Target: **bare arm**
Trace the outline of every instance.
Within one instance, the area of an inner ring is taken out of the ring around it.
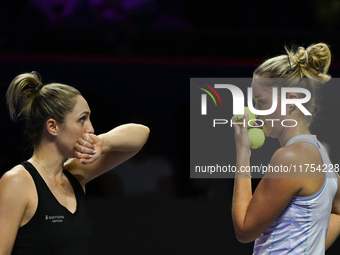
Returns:
[[[0,255],[9,255],[11,254],[18,230],[22,221],[29,199],[26,192],[28,176],[20,170],[20,166],[17,166],[10,171],[4,174],[0,181]]]
[[[236,173],[235,177],[233,198],[232,209],[232,215],[235,232],[237,239],[242,242],[246,242],[245,229],[245,221],[249,205],[252,199],[252,193],[251,178],[248,178],[246,176],[238,175]],[[234,126],[235,132],[236,145],[237,155],[236,163],[237,171],[240,173],[241,167],[245,167],[250,166],[250,158],[251,152],[249,146],[249,139],[247,133],[246,135],[247,130],[238,126]],[[246,117],[246,121],[249,119]],[[250,172],[248,176],[250,177]]]
[[[76,176],[83,186],[88,182],[93,179],[110,170],[135,155],[141,149],[148,139],[149,133],[149,128],[139,124],[126,124],[117,127],[106,133],[99,135],[98,137],[94,135],[90,135],[90,138],[94,141],[93,145],[95,146],[96,153],[95,158],[82,160],[74,159],[68,160],[65,164],[65,168],[71,172],[75,176]],[[83,164],[79,162],[91,163],[89,164]]]
[[[332,210],[332,212],[330,218],[328,230],[325,242],[325,249],[327,250],[334,242],[338,237],[340,233],[340,192],[339,185],[338,186],[338,190],[333,201]],[[337,173],[338,182],[339,183],[339,176]]]
[[[244,243],[253,241],[265,231],[270,225],[281,213],[295,194],[299,191],[301,179],[263,178],[257,187],[254,195],[252,194],[251,179],[244,176],[236,174],[235,178],[233,199],[232,210],[232,214],[236,237],[239,241]],[[249,140],[246,127],[242,127],[234,125],[236,143],[237,157],[236,164],[238,172],[243,167],[250,166],[250,157]],[[286,148],[281,148],[274,154],[270,163],[271,166],[284,165],[288,162],[293,163],[299,159]],[[248,122],[248,116],[245,115],[245,121]]]
[[[294,195],[300,191],[302,187],[301,183],[304,179],[300,178],[276,178],[266,174],[257,187],[253,195],[252,195],[250,178],[244,178],[236,177],[235,182],[233,202],[233,210],[232,212],[236,236],[240,242],[251,242],[261,235],[280,214],[286,207]],[[278,166],[283,165],[287,162],[295,162],[287,153],[286,147],[285,150],[279,149],[274,155],[270,164],[272,166]]]
[[[334,242],[338,237],[340,233],[340,215],[337,213],[332,213],[330,217],[329,226],[326,238],[325,245],[325,250],[327,250]]]

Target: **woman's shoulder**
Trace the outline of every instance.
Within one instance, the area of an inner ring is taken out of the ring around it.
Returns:
[[[273,155],[271,160],[271,164],[274,165],[286,164],[289,163],[299,161],[299,151],[298,147],[294,145],[293,145],[288,146],[279,148]]]
[[[275,166],[279,166],[286,171],[282,171],[285,177],[290,178],[324,178],[323,173],[319,171],[315,171],[315,169],[322,168],[323,162],[321,154],[317,148],[312,144],[308,142],[298,142],[288,146],[282,147],[275,152],[271,159],[270,165]],[[306,173],[310,173],[311,175],[306,176]]]
[[[283,163],[285,162],[288,163],[296,162],[297,163],[310,163],[313,161],[322,161],[322,158],[320,153],[318,149],[312,144],[308,142],[302,141],[283,147],[282,147],[275,152],[272,158],[272,160]]]
[[[23,187],[23,188],[28,185],[30,180],[32,180],[31,176],[27,170],[21,165],[16,165],[16,166],[6,172],[5,173],[1,178],[0,181],[0,186],[14,185],[18,187]]]
[[[1,177],[0,182],[0,204],[1,204],[8,208],[12,208],[14,210],[19,210],[26,207],[30,201],[30,197],[31,193],[30,191],[34,190],[34,183],[30,175],[25,169],[22,165],[17,165],[8,171]]]

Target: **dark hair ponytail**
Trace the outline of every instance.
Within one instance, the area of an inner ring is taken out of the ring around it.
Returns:
[[[72,111],[76,102],[75,97],[81,93],[76,89],[67,85],[56,83],[48,84],[43,86],[40,75],[36,72],[21,74],[14,78],[10,84],[6,94],[9,111],[12,120],[25,119],[27,120],[26,133],[30,141],[33,145],[37,145],[40,141],[44,125],[49,118],[53,118],[60,123],[64,122],[66,114]]]

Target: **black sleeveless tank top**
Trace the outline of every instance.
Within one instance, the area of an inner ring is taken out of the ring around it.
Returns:
[[[26,224],[19,228],[14,246],[12,251],[12,255],[84,255],[90,255],[91,231],[90,223],[85,208],[85,195],[83,189],[80,184],[74,176],[65,169],[64,173],[72,185],[77,201],[77,207],[74,214],[58,202],[43,179],[33,165],[27,161],[21,163],[31,175],[35,183],[38,196],[38,204],[36,212],[30,221]]]

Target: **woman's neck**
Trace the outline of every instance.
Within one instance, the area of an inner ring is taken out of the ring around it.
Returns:
[[[52,175],[57,176],[61,174],[63,170],[63,165],[66,159],[66,158],[59,153],[54,143],[41,143],[40,145],[35,148],[33,154],[31,158],[32,160],[40,165]]]
[[[310,134],[310,132],[307,125],[300,125],[302,126],[297,126],[293,128],[288,128],[288,127],[284,129],[282,133],[278,138],[278,139],[280,143],[281,147],[285,146],[289,140],[295,136],[305,134]]]

